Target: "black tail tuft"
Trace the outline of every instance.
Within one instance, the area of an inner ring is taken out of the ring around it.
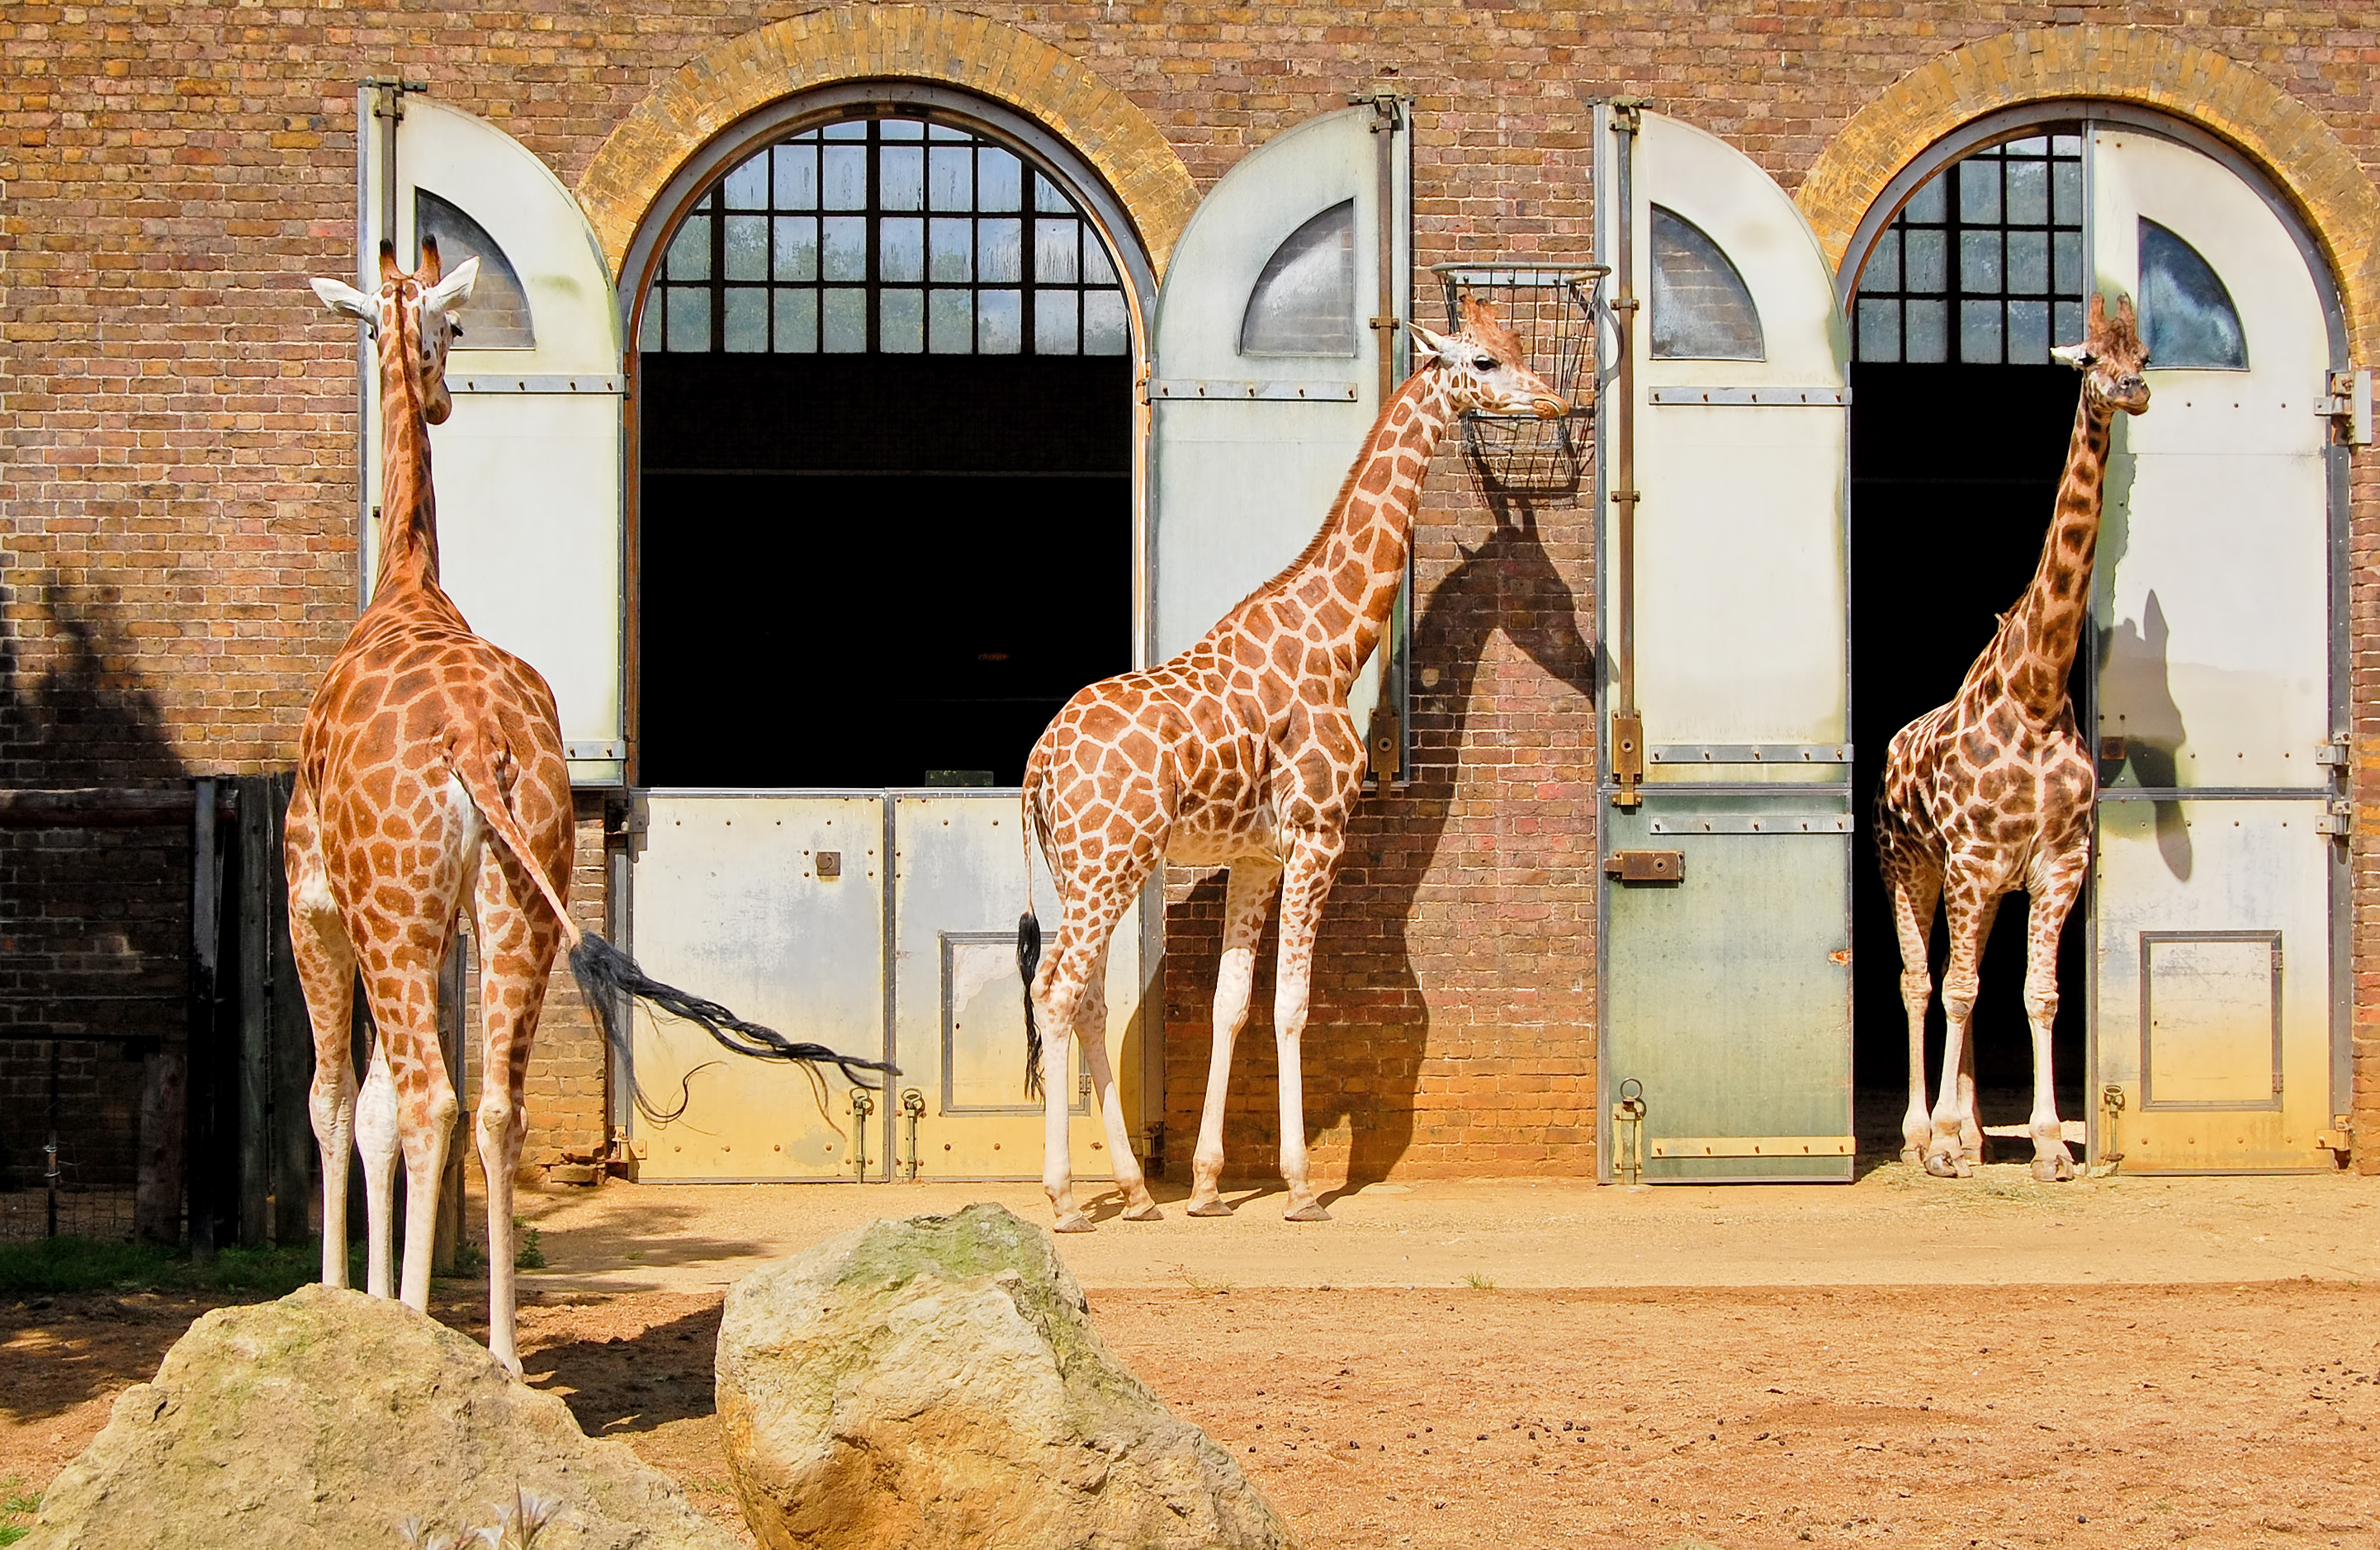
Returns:
[[[1024,987],[1024,1011],[1026,1036],[1026,1090],[1029,1098],[1039,1099],[1044,1096],[1041,1072],[1042,1042],[1034,1010],[1032,989],[1040,957],[1041,937],[1037,915],[1029,908],[1020,916],[1017,934],[1017,963]]]
[[[608,1041],[624,1058],[629,1049],[628,1034],[623,1015],[623,997],[636,997],[705,1028],[724,1049],[756,1059],[834,1064],[856,1085],[869,1086],[857,1073],[866,1070],[898,1076],[898,1069],[890,1062],[846,1056],[820,1044],[791,1041],[772,1029],[740,1019],[730,1009],[650,978],[626,953],[590,931],[569,952],[571,967],[584,996],[596,1011]]]

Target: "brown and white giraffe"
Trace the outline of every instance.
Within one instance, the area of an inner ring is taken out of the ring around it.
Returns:
[[[1069,1041],[1081,1037],[1129,1219],[1159,1215],[1131,1149],[1104,1045],[1105,952],[1118,921],[1160,863],[1229,867],[1222,953],[1214,1004],[1211,1064],[1187,1210],[1196,1217],[1230,1214],[1220,1197],[1224,1103],[1233,1042],[1246,1017],[1257,939],[1276,885],[1282,894],[1274,1020],[1279,1060],[1280,1158],[1292,1221],[1329,1219],[1308,1181],[1299,1059],[1315,933],[1366,767],[1366,750],[1345,704],[1350,687],[1378,644],[1406,569],[1413,518],[1435,446],[1456,417],[1467,410],[1557,418],[1570,406],[1523,363],[1521,345],[1484,305],[1464,297],[1461,330],[1450,337],[1413,326],[1417,369],[1386,405],[1319,531],[1297,560],[1232,610],[1196,645],[1164,663],[1087,686],[1063,708],[1031,750],[1023,787],[1028,835],[1038,836],[1063,899],[1053,951],[1040,963],[1038,925],[1029,909],[1020,924],[1019,965],[1027,981],[1028,1087],[1045,1098],[1045,1184],[1060,1232],[1091,1230],[1074,1200],[1067,1137]]]
[[[2034,1097],[2030,1123],[2035,1179],[2049,1182],[2074,1177],[2055,1101],[2051,1035],[2059,999],[2055,971],[2060,931],[2090,866],[2096,775],[2092,751],[2077,729],[2066,685],[2086,620],[2114,415],[2143,413],[2150,399],[2142,373],[2147,360],[2130,298],[2121,298],[2113,318],[2094,294],[2083,342],[2053,352],[2085,373],[2070,448],[2036,574],[1949,702],[1909,722],[1892,738],[1879,787],[1875,826],[1881,872],[1893,895],[1910,1042],[1910,1104],[1904,1117],[1905,1160],[1921,1160],[1935,1176],[1967,1176],[1981,1156],[1971,1028],[1981,956],[2002,897],[2022,890],[2030,896],[2024,1003],[2032,1031]],[[1947,915],[1950,954],[1941,987],[1947,1027],[1940,1087],[1927,1112],[1923,1029],[1932,985],[1927,946],[1938,898]]]
[[[311,283],[326,306],[370,324],[377,343],[384,481],[378,524],[380,575],[370,601],[321,684],[304,721],[285,845],[293,948],[314,1032],[317,1063],[309,1103],[323,1164],[323,1282],[346,1286],[346,1150],[352,1140],[364,1154],[372,1293],[389,1295],[392,1174],[401,1147],[408,1192],[401,1300],[426,1308],[434,1205],[459,1098],[438,1045],[438,977],[468,896],[480,963],[484,1066],[476,1136],[487,1183],[491,1350],[515,1372],[513,1184],[526,1128],[522,1089],[554,952],[565,938],[581,986],[616,1043],[622,994],[643,996],[699,1023],[741,1053],[886,1069],[786,1041],[713,1005],[647,980],[620,951],[571,922],[565,908],[575,843],[571,793],[553,696],[534,667],[476,635],[441,587],[429,430],[452,411],[443,365],[477,274],[475,259],[443,275],[435,242],[425,238],[420,272],[407,275],[384,242],[377,296],[323,278]],[[349,1047],[353,987],[358,969],[379,1037],[359,1102]]]

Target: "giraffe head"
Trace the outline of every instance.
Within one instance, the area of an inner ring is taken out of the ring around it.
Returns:
[[[1416,323],[1408,325],[1416,345],[1416,369],[1437,373],[1451,398],[1455,411],[1557,418],[1570,412],[1570,404],[1524,363],[1524,350],[1515,336],[1498,322],[1489,306],[1466,294],[1459,300],[1462,326],[1453,335],[1440,335]]]
[[[2149,357],[2139,334],[2133,304],[2129,297],[2119,297],[2115,315],[2109,317],[2103,296],[2095,292],[2090,297],[2085,338],[2080,343],[2052,349],[2055,358],[2085,372],[2085,391],[2108,410],[2139,415],[2148,407],[2150,394],[2142,374]]]
[[[315,277],[311,286],[329,309],[365,321],[385,353],[392,344],[403,349],[418,375],[424,418],[431,424],[442,424],[451,412],[452,399],[443,377],[449,346],[463,332],[456,316],[468,300],[477,278],[478,259],[468,259],[450,275],[443,273],[435,238],[423,236],[421,269],[408,275],[398,267],[393,242],[384,240],[380,247],[381,285],[377,296],[369,296],[339,281]]]

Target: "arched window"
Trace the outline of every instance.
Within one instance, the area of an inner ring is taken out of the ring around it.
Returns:
[[[1713,240],[1694,224],[1657,204],[1652,209],[1651,354],[1658,358],[1765,359],[1765,348],[1756,308],[1740,272]]]
[[[533,321],[525,289],[515,268],[493,238],[479,223],[454,203],[428,190],[416,188],[415,225],[417,236],[435,238],[444,270],[450,272],[467,259],[479,258],[480,266],[468,309],[467,332],[460,346],[474,349],[529,349],[535,346]]]
[[[2235,307],[2221,280],[2205,260],[2181,237],[2155,222],[2142,217],[2139,224],[2140,314],[2142,335],[2152,367],[2247,370],[2244,333]]]
[[[848,120],[789,136],[742,162],[702,196],[670,240],[662,271],[645,309],[639,348],[671,353],[799,354],[827,353],[1122,356],[1130,353],[1128,315],[1121,283],[1099,234],[1060,187],[1001,144],[951,125],[889,117]]]
[[[1351,357],[1356,353],[1353,200],[1331,207],[1300,225],[1270,256],[1252,291],[1244,314],[1239,346],[1242,355]]]

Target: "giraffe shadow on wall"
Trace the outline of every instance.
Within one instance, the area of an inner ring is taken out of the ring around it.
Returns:
[[[1431,996],[1493,995],[1509,1003],[1544,974],[1569,987],[1592,960],[1593,854],[1571,854],[1555,828],[1532,835],[1529,817],[1512,817],[1512,781],[1563,784],[1562,802],[1592,804],[1594,657],[1576,596],[1554,554],[1573,551],[1583,570],[1591,539],[1585,508],[1566,508],[1550,552],[1532,503],[1489,500],[1494,528],[1475,549],[1455,542],[1453,566],[1427,588],[1411,639],[1411,783],[1364,800],[1349,827],[1349,845],[1318,931],[1309,1020],[1303,1040],[1307,1132],[1318,1172],[1343,1158],[1349,1186],[1382,1179],[1413,1150],[1425,1083],[1447,1085],[1430,1106],[1455,1132],[1497,1125],[1491,1095],[1474,1104],[1454,1091],[1455,1072],[1425,1069],[1432,1036]],[[1184,1139],[1183,1166],[1167,1181],[1183,1188],[1207,1067],[1225,880],[1220,871],[1196,883],[1169,932],[1168,1131]],[[1278,918],[1259,943],[1248,1027],[1240,1037],[1226,1132],[1234,1185],[1278,1185],[1277,1069],[1269,1020]],[[1526,889],[1552,918],[1513,924],[1525,939],[1509,939],[1498,896],[1506,885]],[[1587,878],[1572,902],[1560,883],[1566,868]],[[1506,1053],[1483,1043],[1466,1053],[1495,1062]],[[1575,717],[1576,741],[1552,731]],[[1514,853],[1537,842],[1548,849],[1533,859]],[[1546,963],[1556,949],[1579,963]],[[1516,651],[1492,649],[1500,632]],[[1461,854],[1446,854],[1452,829]]]

